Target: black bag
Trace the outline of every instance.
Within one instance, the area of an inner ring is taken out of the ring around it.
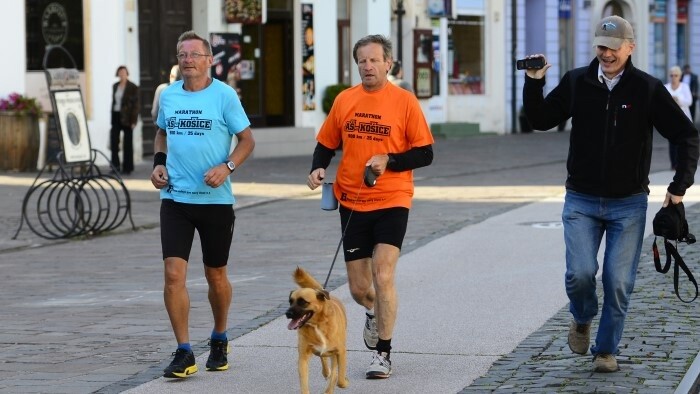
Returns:
[[[678,252],[676,247],[670,241],[692,244],[696,242],[695,236],[689,233],[688,223],[685,217],[685,210],[682,202],[677,204],[669,203],[668,207],[662,207],[655,216],[653,222],[653,231],[655,235],[663,237],[667,258],[665,266],[661,267],[659,252],[657,247],[655,238],[652,249],[656,271],[664,274],[670,269],[672,256],[675,262],[674,269],[674,289],[677,296],[683,302],[689,303],[695,300],[698,296],[698,285],[693,275]],[[678,290],[679,268],[683,270],[695,287],[695,297],[689,301],[684,300],[680,295]]]
[[[660,236],[668,240],[675,240],[681,242],[686,242],[690,244],[695,242],[695,237],[691,234],[689,234],[688,224],[685,218],[685,210],[682,202],[677,204],[669,203],[668,207],[662,207],[655,216],[653,222],[653,231],[655,235]],[[692,236],[692,241],[688,238]]]

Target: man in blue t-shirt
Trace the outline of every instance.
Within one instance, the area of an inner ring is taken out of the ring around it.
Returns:
[[[161,94],[154,145],[154,167],[151,177],[152,184],[160,190],[161,204],[160,218],[161,240],[165,274],[164,301],[178,345],[173,361],[164,371],[164,377],[184,378],[198,371],[189,341],[188,319],[190,302],[186,286],[187,267],[195,229],[199,233],[202,249],[205,274],[209,287],[208,295],[214,318],[214,325],[210,340],[210,352],[206,367],[210,372],[227,370],[228,339],[226,335],[228,312],[232,297],[232,289],[227,274],[227,264],[235,220],[233,205],[235,201],[229,177],[251,154],[255,144],[249,121],[233,88],[207,75],[213,61],[210,43],[191,30],[180,35],[177,45],[177,56],[182,78],[165,89]],[[231,153],[231,146],[234,135],[238,142]]]

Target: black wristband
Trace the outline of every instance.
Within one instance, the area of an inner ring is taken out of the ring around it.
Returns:
[[[156,152],[154,155],[154,163],[153,165],[154,169],[157,165],[161,165],[166,166],[167,154],[163,152]]]

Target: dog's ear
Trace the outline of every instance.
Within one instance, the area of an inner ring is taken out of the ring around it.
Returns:
[[[328,291],[324,290],[318,290],[316,291],[317,297],[317,299],[321,301],[328,300],[330,300],[330,295]]]

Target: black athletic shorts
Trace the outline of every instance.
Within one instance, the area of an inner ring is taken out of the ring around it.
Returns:
[[[409,209],[402,207],[389,208],[366,212],[353,211],[341,205],[339,209],[341,220],[341,231],[345,229],[349,219],[349,223],[343,239],[345,262],[372,257],[375,244],[380,243],[389,244],[401,249],[403,240],[406,232],[409,213]]]
[[[167,257],[178,257],[188,261],[193,241],[195,228],[199,234],[204,266],[215,268],[227,265],[234,227],[235,215],[232,205],[226,204],[190,204],[176,202],[170,199],[163,199],[161,204],[160,221],[162,252],[164,261]]]

